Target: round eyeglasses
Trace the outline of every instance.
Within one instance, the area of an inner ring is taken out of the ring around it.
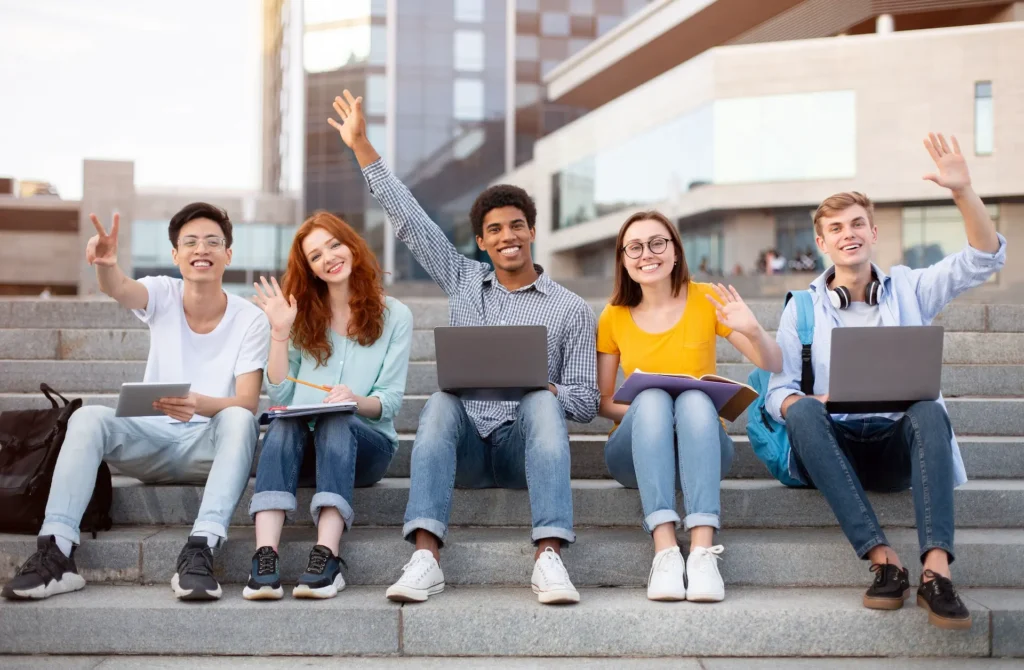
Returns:
[[[663,237],[653,237],[646,244],[647,248],[655,255],[660,255],[666,250],[670,239]],[[642,256],[645,244],[638,241],[634,241],[624,246],[623,250],[626,256],[632,259],[636,259]]]

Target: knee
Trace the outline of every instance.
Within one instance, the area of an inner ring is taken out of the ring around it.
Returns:
[[[82,406],[72,414],[69,420],[68,429],[70,430],[83,428],[88,429],[102,428],[108,422],[115,418],[115,413],[113,409],[108,407],[95,405]]]
[[[717,421],[718,414],[713,402],[707,394],[698,390],[688,390],[678,395],[674,402],[674,408],[677,424],[684,425],[704,424]]]
[[[320,417],[316,425],[314,435],[314,443],[317,453],[337,454],[345,450],[354,450],[354,442],[351,438],[353,422],[358,420],[353,413],[334,413]]]
[[[786,415],[786,425],[788,430],[798,429],[809,422],[823,420],[827,420],[828,414],[824,404],[819,399],[812,397],[803,397],[791,405],[788,409]]]
[[[940,424],[948,422],[947,414],[941,405],[936,401],[920,401],[915,403],[907,410],[906,414],[914,420],[923,424],[939,423]]]
[[[420,415],[420,424],[439,428],[453,426],[458,422],[462,411],[462,400],[453,394],[442,392],[435,392],[428,399]]]
[[[259,430],[256,418],[249,410],[241,407],[228,407],[217,413],[212,420],[216,447],[218,452],[224,449],[231,449],[252,454],[255,449]]]
[[[670,420],[673,414],[673,402],[671,396],[664,390],[651,388],[643,391],[636,396],[631,404],[631,408],[634,414],[634,420],[646,421],[655,420],[660,417]]]
[[[534,427],[543,432],[558,431],[566,431],[564,414],[556,396],[548,390],[532,391],[525,395],[520,404],[520,414],[529,427]]]
[[[270,423],[263,440],[263,453],[282,453],[288,451],[300,450],[305,446],[304,434],[307,429],[305,422],[300,418],[277,418]]]

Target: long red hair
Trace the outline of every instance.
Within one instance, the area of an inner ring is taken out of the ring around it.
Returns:
[[[375,256],[363,238],[349,225],[335,215],[320,210],[305,221],[296,232],[289,254],[287,268],[283,278],[282,287],[284,295],[294,295],[297,303],[297,316],[292,328],[291,338],[296,348],[313,358],[320,365],[325,365],[332,352],[329,330],[332,316],[327,284],[314,275],[302,247],[304,239],[316,228],[321,228],[350,249],[352,254],[351,274],[348,280],[350,296],[350,315],[347,334],[363,346],[369,346],[383,334],[385,305],[381,269]]]

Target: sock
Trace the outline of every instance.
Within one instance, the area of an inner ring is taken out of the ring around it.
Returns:
[[[208,531],[198,531],[191,534],[194,537],[202,537],[206,539],[208,544],[211,549],[216,549],[218,546],[220,541],[220,537],[213,533]]]
[[[57,546],[66,557],[70,557],[72,550],[74,546],[73,542],[65,538],[58,536],[54,536]]]

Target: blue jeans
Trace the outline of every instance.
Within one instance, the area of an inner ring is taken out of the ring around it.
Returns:
[[[467,488],[528,488],[532,514],[532,539],[534,543],[544,539],[557,538],[569,543],[574,542],[569,440],[563,412],[554,394],[547,390],[528,393],[518,405],[516,419],[499,427],[485,438],[479,436],[461,401],[457,396],[441,392],[432,394],[421,413],[412,453],[410,495],[405,515],[403,534],[407,540],[414,541],[416,530],[425,529],[443,542],[446,537],[454,487]]]
[[[249,507],[250,516],[265,510],[295,511],[297,505],[295,495],[307,440],[312,433],[316,457],[316,491],[309,509],[315,523],[318,523],[321,508],[335,507],[343,518],[346,530],[351,527],[354,517],[351,501],[354,487],[370,486],[384,477],[395,452],[395,446],[386,436],[365,424],[352,413],[331,413],[318,416],[311,432],[307,417],[281,418],[272,421],[266,433],[257,468],[255,491]]]
[[[733,441],[726,433],[710,398],[701,391],[692,390],[681,393],[675,400],[664,390],[649,389],[640,393],[633,401],[619,425],[609,437],[605,449],[606,463],[612,476],[626,488],[639,488],[644,514],[644,527],[647,532],[664,523],[677,523],[681,520],[675,509],[675,492],[681,486],[686,516],[683,522],[687,530],[698,525],[720,528],[720,482],[730,468],[734,453]]]
[[[258,436],[258,424],[252,412],[240,407],[229,407],[216,414],[209,422],[173,423],[154,418],[115,418],[113,409],[99,406],[85,406],[74,412],[69,422],[66,437],[56,464],[40,535],[55,535],[79,544],[79,524],[94,491],[96,474],[101,460],[116,466],[120,472],[148,483],[205,483],[201,505],[192,532],[209,532],[224,540],[235,507],[248,482]]]
[[[787,412],[786,425],[792,449],[808,480],[822,492],[858,556],[863,559],[876,546],[889,544],[864,491],[896,492],[912,488],[921,557],[934,548],[945,550],[953,562],[954,519],[953,496],[953,466],[950,446],[952,431],[947,414],[936,401],[917,402],[897,421],[877,417],[843,421],[834,420],[821,402],[813,398],[804,398],[791,405]]]

